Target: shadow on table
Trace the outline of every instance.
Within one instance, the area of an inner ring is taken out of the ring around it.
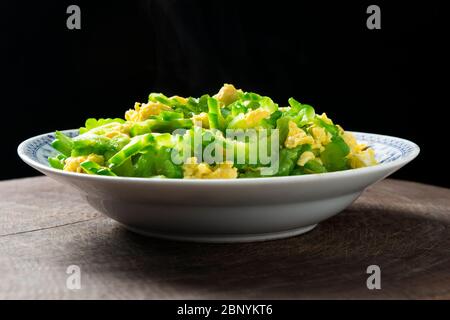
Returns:
[[[417,288],[423,284],[431,288],[438,277],[427,277],[431,270],[446,270],[450,264],[448,250],[450,243],[449,222],[408,212],[383,211],[356,207],[320,224],[315,230],[303,235],[287,239],[263,242],[236,244],[202,244],[160,240],[144,237],[125,230],[117,225],[107,237],[89,242],[89,248],[82,248],[83,259],[95,264],[101,261],[112,261],[109,265],[105,263],[106,273],[127,272],[133,274],[133,278],[144,286],[148,283],[157,283],[179,293],[194,297],[213,298],[307,298],[324,297],[335,298],[408,297],[411,289],[411,295],[419,295],[425,291],[417,292]],[[378,292],[366,290],[367,267],[373,264],[380,265],[383,277],[383,289]]]

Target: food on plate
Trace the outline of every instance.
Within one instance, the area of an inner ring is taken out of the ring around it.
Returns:
[[[214,179],[227,179],[299,175],[330,172],[377,165],[373,149],[357,142],[354,136],[332,121],[325,113],[317,114],[313,107],[290,98],[287,106],[280,106],[269,97],[236,89],[232,84],[226,84],[214,95],[205,94],[198,98],[176,96],[168,97],[160,93],[151,93],[145,103],[136,102],[133,107],[125,113],[124,118],[88,119],[76,137],[70,137],[57,130],[52,146],[59,152],[48,159],[50,166],[64,171],[97,175],[154,178]]]

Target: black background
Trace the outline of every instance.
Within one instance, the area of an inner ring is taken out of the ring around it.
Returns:
[[[279,103],[286,103],[290,96],[312,105],[320,112],[325,112],[346,129],[398,136],[415,141],[422,148],[419,157],[397,173],[394,177],[450,187],[446,154],[449,124],[445,112],[448,107],[447,53],[444,48],[449,36],[444,30],[447,19],[443,4],[437,1],[416,2],[344,1],[178,1],[158,0],[136,1],[1,1],[1,80],[2,142],[0,180],[38,174],[22,162],[16,154],[17,145],[26,138],[54,130],[80,127],[88,117],[122,117],[125,110],[132,107],[135,101],[145,101],[151,91],[197,97],[203,93],[215,93],[225,81],[241,88],[271,96]],[[71,3],[81,6],[81,30],[68,30],[66,26],[66,9]],[[367,8],[372,3],[381,7],[381,30],[370,30],[366,28]]]

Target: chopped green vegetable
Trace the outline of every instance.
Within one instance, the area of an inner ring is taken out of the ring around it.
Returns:
[[[73,142],[71,138],[66,136],[62,132],[58,131],[56,131],[55,135],[55,139],[52,143],[52,147],[67,157],[71,155],[71,153],[73,146]]]
[[[83,162],[79,165],[89,174],[94,174],[110,176],[116,176],[109,168],[103,167],[96,163],[92,161],[87,160]]]
[[[51,167],[62,170],[64,168],[66,156],[62,155],[64,154],[60,154],[54,157],[49,157],[48,160]]]

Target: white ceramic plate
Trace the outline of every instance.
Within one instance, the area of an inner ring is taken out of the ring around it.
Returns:
[[[48,176],[78,189],[91,206],[133,231],[145,235],[171,239],[208,242],[234,242],[267,240],[299,235],[312,229],[320,222],[340,212],[352,203],[367,187],[391,174],[415,158],[419,153],[419,146],[407,140],[383,135],[354,132],[358,141],[365,143],[375,150],[376,157],[380,164],[375,166],[329,173],[297,176],[240,179],[230,180],[155,179],[101,176],[66,172],[48,167],[47,158],[57,153],[51,146],[51,141],[55,138],[53,133],[45,134],[31,138],[21,143],[18,148],[18,154],[26,163]],[[78,135],[78,130],[68,130],[63,132],[72,137]]]

